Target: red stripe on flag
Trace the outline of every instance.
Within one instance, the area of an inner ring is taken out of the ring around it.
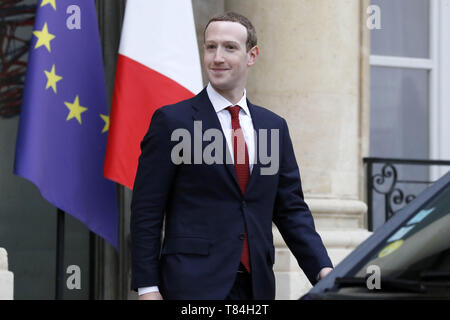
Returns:
[[[162,106],[175,103],[185,99],[191,98],[194,94],[173,80],[123,55],[118,55],[113,98],[110,116],[110,126],[108,136],[105,159],[104,172],[105,177],[132,189],[137,168],[140,151],[140,143],[148,129],[153,112],[158,108]]]

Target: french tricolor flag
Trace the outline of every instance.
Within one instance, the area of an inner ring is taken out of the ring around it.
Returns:
[[[140,143],[148,129],[153,112],[161,106],[174,103],[191,97],[200,92],[203,86],[202,81],[200,61],[197,43],[191,0],[164,1],[152,0],[127,0],[116,71],[112,106],[110,116],[110,123],[105,160],[104,173],[105,177],[132,189],[137,168],[140,151]]]

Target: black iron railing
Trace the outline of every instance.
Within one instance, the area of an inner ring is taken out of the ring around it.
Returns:
[[[430,166],[450,166],[450,161],[439,160],[400,159],[367,157],[362,159],[366,166],[367,192],[368,218],[368,231],[374,231],[375,219],[380,225],[380,221],[385,222],[410,202],[415,199],[418,194],[434,182],[429,179],[429,170]],[[374,210],[376,206],[378,210]]]

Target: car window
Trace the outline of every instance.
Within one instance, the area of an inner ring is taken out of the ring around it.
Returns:
[[[386,238],[372,253],[361,266],[349,274],[356,277],[365,277],[369,266],[378,266],[380,269],[380,276],[387,278],[396,278],[410,280],[419,280],[425,271],[450,271],[450,185],[419,211],[406,221]]]

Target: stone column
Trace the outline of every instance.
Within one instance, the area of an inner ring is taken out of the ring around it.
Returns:
[[[284,0],[280,1],[266,0],[225,0],[225,10],[238,12],[248,17],[253,23],[257,31],[260,54],[259,59],[250,74],[247,89],[249,99],[254,103],[265,107],[284,117],[288,123],[300,170],[305,198],[313,213],[317,229],[321,236],[335,265],[339,262],[370,234],[365,229],[366,204],[362,200],[362,158],[367,152],[368,136],[366,128],[367,122],[367,96],[368,74],[368,49],[367,35],[363,16],[365,12],[364,3],[357,0],[330,1],[326,0]],[[276,249],[275,268],[277,284],[277,299],[295,299],[307,292],[311,286],[275,228],[274,235]]]
[[[0,248],[0,300],[12,300],[13,298],[13,283],[14,285],[13,277],[13,273],[9,271],[8,270],[8,264],[7,253],[5,249],[4,248]]]

